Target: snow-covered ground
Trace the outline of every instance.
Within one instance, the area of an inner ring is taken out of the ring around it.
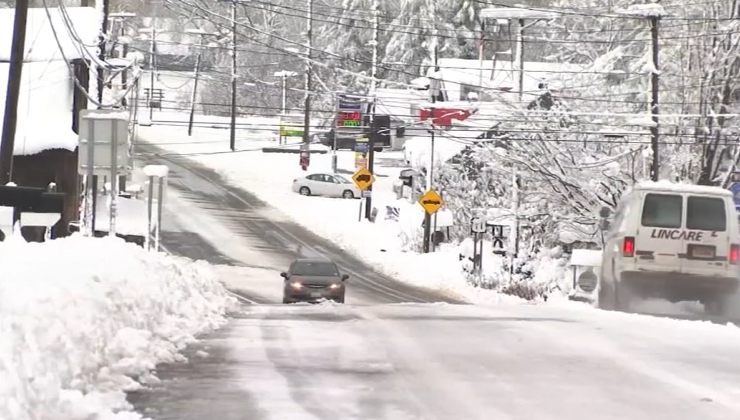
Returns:
[[[187,136],[186,128],[157,124],[158,120],[173,120],[183,117],[155,113],[153,126],[139,128],[139,141],[151,143],[167,151],[166,155],[187,157],[214,169],[233,185],[250,191],[282,212],[299,224],[332,241],[366,261],[383,273],[391,275],[409,283],[449,292],[475,302],[498,302],[502,297],[495,293],[470,286],[464,278],[459,257],[460,249],[455,246],[444,246],[437,252],[425,255],[412,252],[400,252],[399,227],[359,221],[360,201],[301,196],[290,191],[293,179],[315,172],[331,172],[331,153],[312,155],[308,173],[300,169],[297,154],[262,153],[261,147],[276,145],[275,138],[259,118],[250,123],[252,130],[244,129],[238,132],[237,152],[229,152],[228,131],[203,127],[195,129],[192,137]],[[399,152],[377,153],[373,199],[374,204],[390,203],[399,204],[392,190],[393,183],[403,168],[403,154]],[[354,152],[340,151],[338,155],[338,169],[349,177],[354,171]],[[407,219],[421,221],[422,209],[417,203],[400,202],[404,212],[417,214]],[[326,149],[319,145],[311,145],[316,149]]]
[[[235,309],[235,301],[225,290],[208,264],[152,253],[118,239],[73,237],[41,244],[27,243],[15,236],[0,243],[0,420],[60,420],[81,419],[118,420],[141,419],[126,402],[126,392],[157,380],[151,373],[157,363],[177,361],[182,358],[179,353],[196,335],[223,326],[227,310]]]

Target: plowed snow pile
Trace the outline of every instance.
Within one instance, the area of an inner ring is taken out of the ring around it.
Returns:
[[[35,245],[14,237],[0,243],[0,420],[66,420],[89,419],[106,420],[139,419],[126,402],[125,392],[141,386],[139,381],[154,380],[150,373],[157,363],[176,361],[181,357],[178,352],[198,334],[221,326],[225,321],[225,313],[234,303],[207,264],[149,252],[117,239],[99,239],[74,237]]]

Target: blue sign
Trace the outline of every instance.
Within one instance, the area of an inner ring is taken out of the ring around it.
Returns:
[[[354,97],[344,94],[340,94],[338,97],[338,102],[337,106],[338,110],[343,111],[362,111],[363,99],[362,97]]]
[[[733,199],[735,204],[736,210],[737,208],[740,212],[740,182],[736,182],[732,184],[731,183],[730,190],[733,194]]]
[[[357,152],[369,152],[369,143],[367,142],[356,142],[355,144],[354,151]]]

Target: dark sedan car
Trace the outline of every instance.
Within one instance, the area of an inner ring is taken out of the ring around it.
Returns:
[[[338,268],[334,262],[326,260],[302,258],[294,260],[291,264],[288,271],[280,273],[284,280],[283,303],[306,302],[316,302],[324,299],[332,300],[342,304],[345,300],[345,281],[350,277],[346,274],[340,274]]]

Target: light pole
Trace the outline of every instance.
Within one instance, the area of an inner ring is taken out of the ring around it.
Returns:
[[[297,72],[289,71],[282,70],[274,73],[274,77],[278,77],[281,78],[282,84],[282,91],[281,114],[286,116],[287,108],[287,78],[297,76]]]
[[[150,77],[150,85],[148,98],[149,116],[150,124],[153,118],[153,101],[156,60],[156,20],[152,22],[152,26],[148,28],[141,28],[137,31],[142,34],[151,34],[150,39],[150,61],[149,65]]]

